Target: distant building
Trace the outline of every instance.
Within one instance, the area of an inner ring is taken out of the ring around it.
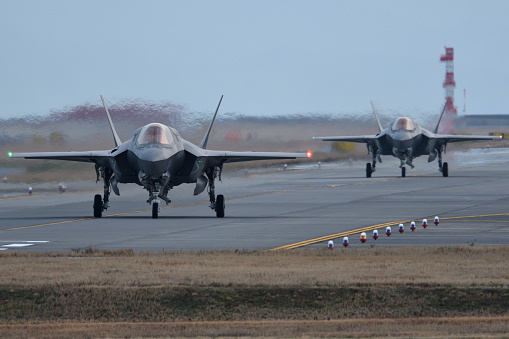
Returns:
[[[509,128],[509,115],[501,114],[482,114],[478,115],[463,115],[458,118],[457,125],[458,127],[469,128],[482,127],[505,128],[505,127]]]

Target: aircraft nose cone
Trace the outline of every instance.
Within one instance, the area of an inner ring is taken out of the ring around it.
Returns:
[[[158,178],[160,177],[166,172],[169,160],[154,161],[150,161],[140,160],[140,163],[142,171],[150,178]]]
[[[401,138],[393,139],[394,148],[397,149],[398,152],[403,153],[407,151],[411,146],[412,148],[412,140],[408,138],[404,137]]]
[[[161,176],[167,170],[169,159],[163,149],[156,147],[144,149],[138,156],[140,166],[143,172],[149,177],[157,178]]]

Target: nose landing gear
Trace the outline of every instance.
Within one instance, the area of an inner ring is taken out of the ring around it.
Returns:
[[[153,219],[157,219],[158,218],[159,208],[159,202],[156,202],[156,201],[152,203],[152,217]]]

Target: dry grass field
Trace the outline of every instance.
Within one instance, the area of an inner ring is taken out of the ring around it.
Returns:
[[[136,253],[130,250],[108,251],[80,249],[67,253],[36,253],[0,252],[0,337],[240,337],[476,337],[485,336],[506,337],[509,332],[509,247],[481,248],[453,247],[350,250],[236,251]]]

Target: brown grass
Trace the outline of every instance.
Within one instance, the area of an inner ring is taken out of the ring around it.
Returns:
[[[420,337],[461,338],[477,338],[481,337],[478,333],[484,333],[483,337],[498,338],[506,338],[509,331],[509,317],[474,317],[452,318],[413,318],[409,317],[392,319],[357,319],[310,321],[235,321],[225,322],[221,321],[205,322],[158,322],[154,323],[140,322],[55,323],[33,324],[0,325],[0,332],[4,338],[69,338],[112,337],[135,338],[158,337],[302,337],[315,337]]]
[[[131,250],[105,251],[90,248],[63,253],[0,252],[0,337],[96,337],[229,336],[264,337],[413,336],[467,337],[473,335],[503,336],[509,332],[509,248],[438,247],[432,248],[364,249],[269,251],[216,251],[156,253],[136,253]]]
[[[148,287],[167,286],[222,286],[231,285],[254,286],[341,286],[355,284],[449,284],[461,286],[478,285],[509,287],[509,247],[460,247],[408,248],[393,249],[387,248],[371,248],[363,250],[338,249],[334,250],[262,251],[200,251],[149,253],[135,253],[131,250],[105,251],[90,249],[77,250],[70,253],[40,254],[25,252],[0,252],[0,285],[39,286],[64,284],[70,286]]]

